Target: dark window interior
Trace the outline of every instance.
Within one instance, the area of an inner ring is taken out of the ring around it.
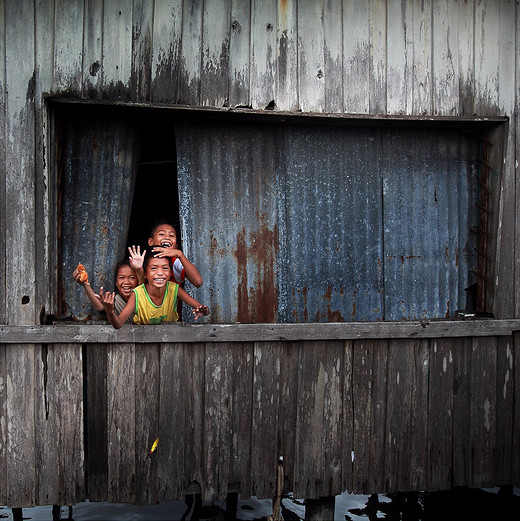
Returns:
[[[128,228],[127,246],[138,245],[142,247],[147,247],[147,238],[155,220],[164,220],[172,223],[179,233],[179,211],[175,136],[173,120],[150,115],[139,118],[139,124],[141,131],[141,152],[138,167],[130,220]]]

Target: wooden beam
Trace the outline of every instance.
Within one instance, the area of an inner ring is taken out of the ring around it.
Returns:
[[[37,343],[145,343],[209,342],[213,343],[228,342],[271,341],[381,339],[388,338],[435,338],[497,336],[510,336],[515,331],[520,331],[520,319],[500,320],[476,320],[404,322],[328,323],[271,324],[173,324],[153,326],[149,325],[141,326],[125,325],[117,331],[108,325],[89,325],[81,324],[42,326],[0,326],[0,343],[10,344]]]

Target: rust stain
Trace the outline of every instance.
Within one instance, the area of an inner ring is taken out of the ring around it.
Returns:
[[[446,306],[446,311],[445,318],[450,318],[450,301],[447,301]]]
[[[277,253],[278,235],[277,226],[270,230],[265,220],[261,214],[259,229],[247,233],[244,225],[236,237],[236,248],[234,255],[237,261],[238,278],[237,297],[237,320],[244,323],[255,322],[273,323],[276,319],[277,313],[277,289],[275,283],[275,269]],[[256,279],[255,287],[250,285],[247,263],[255,265]]]

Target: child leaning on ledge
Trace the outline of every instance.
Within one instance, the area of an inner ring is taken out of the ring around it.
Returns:
[[[149,256],[144,260],[144,274],[145,282],[134,289],[129,297],[126,305],[118,316],[114,310],[114,293],[104,293],[103,288],[100,289],[100,298],[110,322],[115,329],[119,329],[131,314],[135,312],[133,320],[135,324],[159,324],[165,322],[178,322],[177,303],[177,298],[193,308],[193,313],[196,319],[209,314],[209,310],[207,306],[201,304],[189,295],[178,283],[170,281],[171,269],[169,259]]]

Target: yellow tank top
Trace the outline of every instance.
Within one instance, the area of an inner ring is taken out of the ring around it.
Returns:
[[[141,325],[144,324],[159,324],[163,322],[174,322],[178,321],[177,302],[178,284],[170,281],[167,284],[162,304],[158,306],[153,303],[143,284],[133,289],[136,298],[135,305],[135,310],[134,323]]]

